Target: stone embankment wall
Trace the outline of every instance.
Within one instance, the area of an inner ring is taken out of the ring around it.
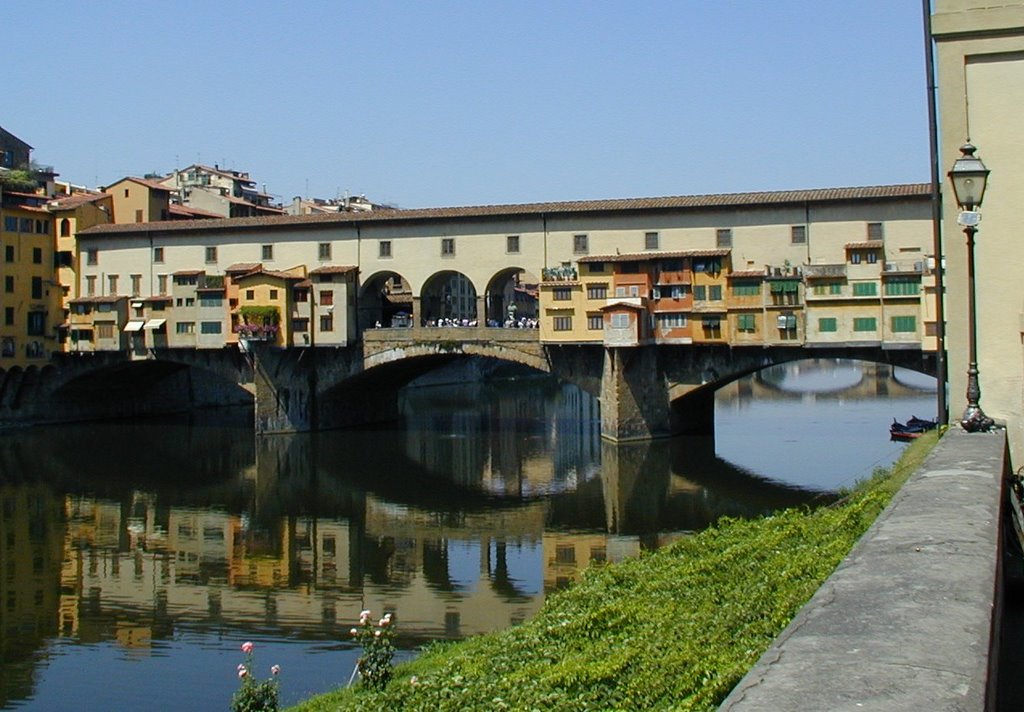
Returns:
[[[946,434],[848,556],[719,708],[728,712],[830,710],[950,710],[977,711],[993,708],[996,647],[992,630],[1001,610],[1002,512],[1006,497],[1006,440],[1004,432],[970,434],[956,428]]]

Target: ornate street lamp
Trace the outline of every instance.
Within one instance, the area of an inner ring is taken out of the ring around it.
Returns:
[[[957,159],[948,174],[952,183],[957,203],[961,209],[957,221],[963,228],[967,242],[968,310],[968,336],[969,354],[968,375],[966,393],[967,405],[960,423],[963,429],[969,432],[987,431],[994,425],[994,421],[985,415],[979,404],[980,396],[979,373],[977,363],[974,248],[974,240],[982,214],[975,209],[981,206],[989,172],[979,157],[973,156],[977,148],[968,142],[961,147],[962,156]]]

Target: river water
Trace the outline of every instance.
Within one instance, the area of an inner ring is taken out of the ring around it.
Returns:
[[[806,361],[770,369],[725,387],[716,398],[716,438],[686,438],[617,447],[600,440],[598,407],[589,395],[545,378],[521,377],[406,389],[401,427],[255,439],[249,410],[209,412],[200,417],[74,425],[0,434],[0,709],[49,710],[226,709],[236,687],[241,642],[254,641],[258,677],[280,664],[282,702],[288,704],[348,682],[358,653],[347,637],[361,609],[394,613],[403,657],[431,640],[454,639],[519,623],[537,612],[546,594],[570,584],[590,562],[618,561],[705,527],[721,516],[754,516],[788,506],[821,501],[897,458],[903,446],[887,439],[891,418],[934,417],[934,381],[909,372],[853,362]]]

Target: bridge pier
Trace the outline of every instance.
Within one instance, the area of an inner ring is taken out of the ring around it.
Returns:
[[[661,380],[656,351],[649,347],[633,348],[605,348],[600,400],[601,406],[601,427],[602,437],[617,442],[644,440],[672,435],[671,411],[667,389]]]
[[[316,372],[314,351],[305,349],[276,350],[262,345],[252,345],[250,353],[252,360],[254,387],[255,431],[257,435],[280,433],[304,432],[316,429]],[[302,363],[308,355],[309,363]]]

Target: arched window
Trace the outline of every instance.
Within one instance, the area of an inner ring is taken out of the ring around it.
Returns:
[[[70,221],[67,217],[61,220],[60,229],[60,236],[65,237],[69,237],[71,230]]]

